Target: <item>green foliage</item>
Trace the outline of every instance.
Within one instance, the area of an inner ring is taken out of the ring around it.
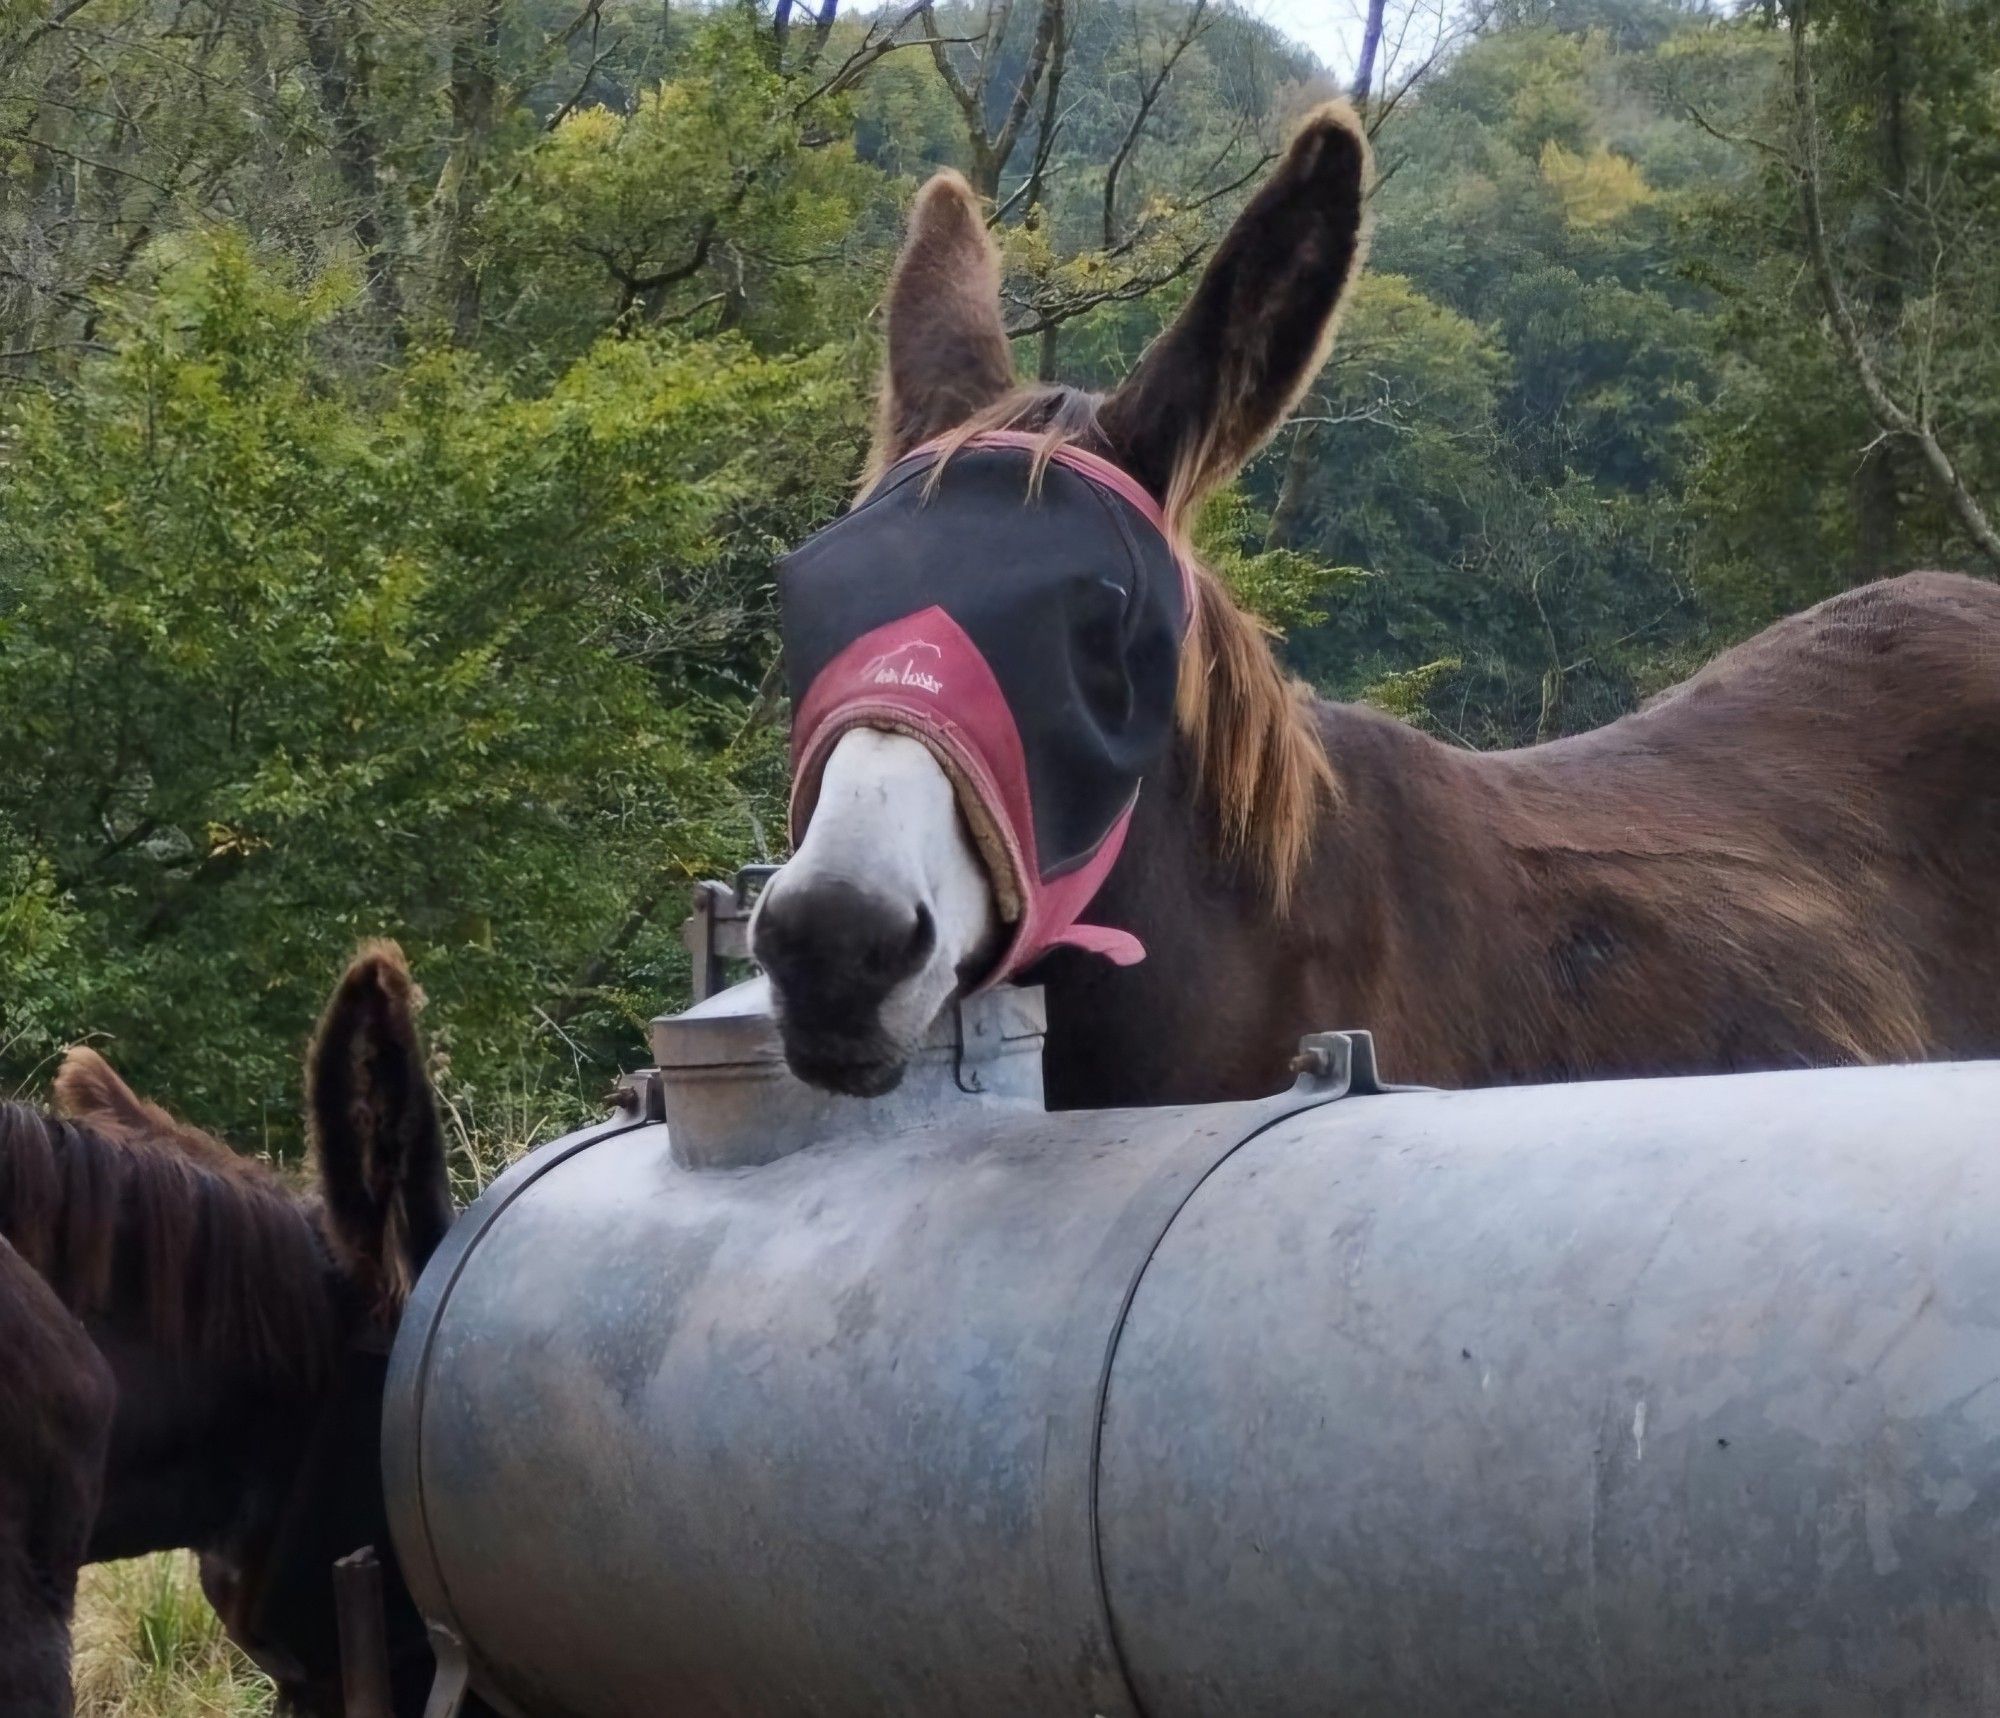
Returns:
[[[253,1136],[290,1137],[298,1039],[346,948],[368,934],[400,934],[439,1001],[434,1028],[458,1079],[477,1087],[514,1066],[527,1036],[523,995],[556,996],[650,876],[705,874],[755,844],[756,796],[770,797],[769,757],[717,754],[741,719],[726,691],[761,671],[742,617],[767,599],[732,580],[719,538],[738,516],[773,504],[769,445],[799,439],[839,407],[839,370],[824,358],[763,359],[737,340],[615,339],[593,348],[543,393],[517,396],[466,355],[416,357],[369,398],[329,386],[316,354],[338,295],[277,279],[230,238],[179,263],[80,386],[21,411],[0,506],[0,693],[15,739],[0,766],[0,806],[39,854],[39,894],[8,920],[7,957],[28,1051],[63,1033],[107,1032],[133,1077]],[[91,977],[61,998],[34,983],[52,939]]]
[[[1386,713],[1406,721],[1423,724],[1428,721],[1430,703],[1464,665],[1459,657],[1445,657],[1412,669],[1386,675],[1362,691],[1361,699]]]
[[[843,246],[872,200],[888,203],[881,175],[861,165],[845,141],[806,146],[806,124],[795,110],[801,92],[772,66],[750,18],[731,10],[695,41],[673,77],[633,92],[628,109],[583,105],[521,153],[517,176],[488,202],[480,222],[487,338],[545,362],[618,321],[682,320],[705,313],[708,326],[733,326],[780,350],[805,334],[866,313],[857,271],[843,266]]]
[[[1231,486],[1212,496],[1204,507],[1194,533],[1194,546],[1206,565],[1219,574],[1238,602],[1281,636],[1287,628],[1317,625],[1326,619],[1325,610],[1318,606],[1331,586],[1358,575],[1359,569],[1325,566],[1297,550],[1271,544],[1271,521],[1255,511],[1241,489]]]
[[[299,1046],[352,942],[400,935],[422,974],[460,1172],[474,1185],[514,1146],[588,1107],[687,979],[675,931],[688,881],[783,848],[785,760],[771,569],[779,554],[838,510],[861,464],[884,278],[916,183],[946,164],[989,179],[1020,368],[1096,387],[1115,382],[1159,329],[1293,120],[1334,86],[1312,61],[1242,11],[1183,0],[1066,0],[1060,44],[1003,160],[994,145],[1044,8],[941,0],[934,15],[957,90],[897,11],[775,21],[771,6],[539,0],[94,0],[82,30],[0,0],[0,700],[0,1080],[33,1083],[69,1039],[99,1037],[136,1080],[247,1144],[294,1145]],[[1876,433],[1801,251],[1785,9],[1672,0],[1508,0],[1381,118],[1373,261],[1297,420],[1200,521],[1199,546],[1305,676],[1469,744],[1522,744],[1613,719],[1726,641],[1852,582],[1919,563],[1970,565],[1969,541],[1922,460]],[[1829,226],[1845,286],[1888,386],[1922,408],[1992,511],[2000,472],[2000,0],[1815,0],[1812,39]]]
[[[1719,303],[1714,325],[1723,389],[1696,427],[1700,448],[1693,484],[1702,525],[1695,565],[1704,596],[1735,631],[1874,575],[1925,565],[1977,566],[1967,539],[1913,445],[1877,434],[1849,364],[1828,336],[1825,302],[1805,256],[1790,161],[1797,152],[1786,39],[1744,30],[1738,65],[1765,71],[1761,86],[1735,87],[1728,127],[1756,141],[1757,176],[1735,194],[1692,203],[1684,244]],[[1823,137],[1818,151],[1829,235],[1844,293],[1888,389],[1926,414],[1989,514],[2000,504],[2000,121],[2000,9],[1989,0],[1902,0],[1894,7],[1830,0],[1814,6],[1809,61]]]

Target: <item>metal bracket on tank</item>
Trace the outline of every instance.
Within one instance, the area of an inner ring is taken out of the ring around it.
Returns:
[[[1372,1033],[1364,1029],[1305,1034],[1289,1068],[1297,1076],[1294,1091],[1328,1098],[1436,1090],[1425,1086],[1387,1083],[1380,1078]]]
[[[609,1096],[610,1105],[637,1120],[648,1123],[663,1121],[666,1116],[664,1084],[658,1068],[644,1068],[623,1073],[614,1084]]]
[[[438,1667],[424,1712],[424,1718],[459,1718],[469,1689],[470,1675],[468,1656],[464,1646],[455,1633],[437,1622],[431,1622],[427,1631]]]
[[[731,981],[726,962],[750,962],[748,930],[758,892],[781,867],[762,862],[741,867],[730,882],[702,881],[694,884],[691,915],[682,926],[681,937],[692,958],[692,1000],[700,1002],[726,988]]]
[[[957,1039],[954,1060],[954,1081],[960,1091],[971,1094],[983,1093],[987,1088],[981,1074],[982,1065],[991,1063],[1000,1055],[1004,1046],[1003,1017],[984,994],[963,999],[952,1010]]]

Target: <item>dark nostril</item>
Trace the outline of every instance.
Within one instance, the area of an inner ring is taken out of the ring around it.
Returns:
[[[889,908],[857,921],[860,963],[888,984],[898,983],[920,970],[936,944],[935,924],[927,908],[919,903],[913,909]]]
[[[805,883],[768,896],[759,917],[752,953],[783,995],[788,1010],[796,1020],[802,1013],[836,1015],[873,1008],[893,987],[922,970],[939,945],[936,920],[926,905],[883,898],[841,879]]]
[[[913,973],[919,970],[930,958],[936,946],[935,920],[927,906],[919,902],[915,910],[915,922],[910,935],[906,952],[905,973]]]

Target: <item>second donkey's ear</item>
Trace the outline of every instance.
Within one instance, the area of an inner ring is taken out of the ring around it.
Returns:
[[[877,473],[923,443],[961,424],[1013,388],[1015,375],[1000,305],[1000,264],[974,192],[958,173],[946,170],[933,176],[918,193],[910,215],[905,244],[894,271],[886,308],[887,360],[879,394],[870,470]]]
[[[308,1089],[311,1126],[330,1239],[370,1306],[384,1318],[396,1312],[453,1219],[441,1128],[416,1023],[417,993],[401,950],[391,942],[369,944],[356,956],[327,1005],[309,1056]]]
[[[1347,290],[1364,254],[1364,197],[1372,158],[1365,133],[1351,106],[1336,101],[1308,117],[1283,159],[1224,237],[1181,315],[1150,347],[1131,376],[1104,403],[1100,422],[1114,456],[1179,518],[1237,471],[1280,426],[1323,363]]]

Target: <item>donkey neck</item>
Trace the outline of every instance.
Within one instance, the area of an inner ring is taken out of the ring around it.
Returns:
[[[165,1549],[210,1549],[227,1535],[244,1512],[246,1496],[270,1488],[273,1451],[290,1453],[310,1428],[313,1402],[294,1379],[163,1347],[150,1334],[119,1320],[92,1319],[87,1326],[117,1381],[118,1402],[105,1469],[103,1499],[90,1542],[91,1561],[128,1557]]]
[[[1179,755],[1143,791],[1126,846],[1089,916],[1137,935],[1150,952],[1140,965],[1119,970],[1081,955],[1058,954],[1041,969],[1051,1015],[1046,1084],[1053,1107],[1216,1101],[1262,1095],[1284,1086],[1299,1036],[1318,1029],[1373,1029],[1389,1077],[1450,1082],[1472,1077],[1481,1058],[1465,1022],[1490,976],[1483,970],[1494,924],[1514,917],[1510,866],[1498,863],[1500,818],[1474,759],[1366,707],[1321,703],[1312,714],[1342,783],[1340,801],[1322,808],[1311,851],[1284,917],[1245,868],[1220,856]]]

